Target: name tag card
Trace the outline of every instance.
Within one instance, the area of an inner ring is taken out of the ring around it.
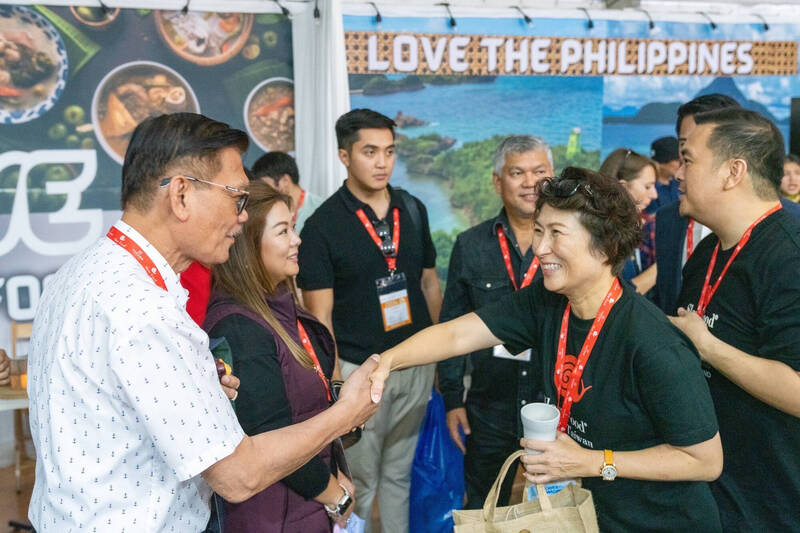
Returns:
[[[380,305],[384,327],[385,331],[389,331],[412,323],[407,287],[406,277],[404,273],[396,273],[390,276],[376,280],[376,287]]]
[[[510,353],[503,345],[497,345],[493,347],[493,356],[498,358],[507,359],[518,361],[529,362],[531,359],[531,348],[527,349],[520,353],[515,355]]]

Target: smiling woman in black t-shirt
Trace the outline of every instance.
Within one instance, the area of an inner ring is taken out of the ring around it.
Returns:
[[[624,262],[638,242],[640,228],[636,209],[626,190],[615,180],[585,169],[566,168],[560,178],[539,182],[533,247],[542,267],[543,279],[495,303],[454,320],[424,330],[381,355],[381,364],[373,376],[373,393],[379,394],[388,371],[423,364],[503,343],[514,354],[531,345],[541,357],[534,361],[534,384],[545,400],[561,408],[560,431],[555,442],[522,441],[522,445],[543,453],[523,456],[527,479],[536,483],[580,477],[593,494],[602,531],[721,531],[718,512],[707,483],[719,476],[722,468],[722,452],[713,405],[692,343],[629,285],[621,285],[617,277]]]

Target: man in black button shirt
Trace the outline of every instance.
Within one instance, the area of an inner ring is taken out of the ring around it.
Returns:
[[[800,341],[800,223],[781,206],[779,195],[785,146],[780,132],[772,123],[755,112],[733,108],[697,114],[682,150],[683,163],[676,176],[681,182],[680,213],[700,221],[714,232],[699,244],[684,267],[678,314],[672,321],[692,339],[704,363],[704,370],[716,408],[724,454],[724,471],[711,486],[719,507],[724,532],[781,531],[800,531]]]
[[[441,320],[446,321],[463,315],[529,284],[535,276],[541,276],[532,248],[533,226],[532,218],[535,208],[534,186],[540,179],[554,175],[551,149],[542,139],[526,135],[505,138],[496,151],[492,180],[496,191],[502,197],[503,207],[498,215],[471,228],[458,236],[451,256]],[[464,406],[464,379],[467,355],[438,363],[439,382],[444,398],[451,437],[465,454],[465,477],[468,509],[480,509],[499,470],[507,456],[518,449],[521,430],[519,410],[524,404],[533,400],[532,382],[529,372],[530,351],[514,356],[498,345],[493,349],[483,350],[469,355],[473,369],[470,389]],[[500,505],[506,505],[513,477],[509,477],[503,487]],[[462,442],[459,427],[466,433],[466,442]]]
[[[317,209],[304,225],[299,253],[300,272],[297,278],[307,308],[330,328],[336,338],[341,374],[346,377],[371,355],[385,350],[438,320],[442,297],[435,266],[436,254],[430,234],[426,209],[420,201],[403,190],[394,189],[388,184],[395,162],[394,121],[372,110],[356,109],[340,117],[336,125],[340,161],[347,167],[348,176],[343,186]],[[366,518],[368,530],[373,501],[377,492],[383,531],[403,532],[408,530],[410,473],[420,426],[424,417],[433,381],[434,367],[429,365],[394,374],[387,384],[388,394],[371,421],[366,426],[360,441],[346,451],[356,490],[356,514]]]

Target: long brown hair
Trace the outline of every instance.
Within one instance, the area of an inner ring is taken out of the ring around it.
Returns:
[[[603,162],[598,171],[600,173],[612,178],[628,182],[635,180],[638,176],[640,171],[648,165],[652,167],[658,177],[658,169],[655,161],[630,149],[622,148],[618,148],[609,154]]]
[[[230,249],[229,258],[226,262],[213,267],[213,286],[228,293],[239,303],[257,313],[275,330],[280,338],[288,347],[294,357],[303,367],[311,369],[315,366],[310,356],[298,343],[294,341],[274,315],[266,301],[265,295],[273,295],[280,287],[291,291],[297,304],[296,293],[292,280],[284,280],[276,283],[266,270],[261,259],[261,242],[266,223],[266,216],[279,201],[291,208],[291,198],[279,192],[260,180],[250,181],[247,209],[249,217],[243,228],[242,234],[238,236]]]

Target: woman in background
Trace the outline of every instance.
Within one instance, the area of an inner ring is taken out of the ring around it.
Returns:
[[[248,220],[231,249],[228,261],[213,268],[213,289],[203,327],[211,338],[225,337],[231,349],[233,370],[241,382],[235,404],[235,412],[244,431],[251,435],[301,422],[321,412],[330,405],[331,394],[329,381],[334,365],[334,342],[328,329],[297,304],[292,278],[298,273],[297,255],[300,239],[295,231],[290,208],[291,199],[264,183],[256,181],[249,186]],[[286,533],[330,532],[332,527],[331,520],[344,526],[352,505],[343,510],[354,491],[351,481],[331,465],[332,448],[330,444],[310,461],[282,480],[246,501],[238,504],[225,502],[225,530],[239,532],[280,531]]]
[[[639,213],[643,213],[652,200],[657,199],[657,191],[655,187],[657,174],[657,165],[653,160],[629,149],[619,148],[611,153],[603,162],[599,170],[600,173],[619,180],[631,196]],[[645,266],[642,260],[642,250],[638,247],[624,265],[621,278],[634,285],[640,294],[645,294],[653,288],[656,280],[657,268],[656,264]]]

